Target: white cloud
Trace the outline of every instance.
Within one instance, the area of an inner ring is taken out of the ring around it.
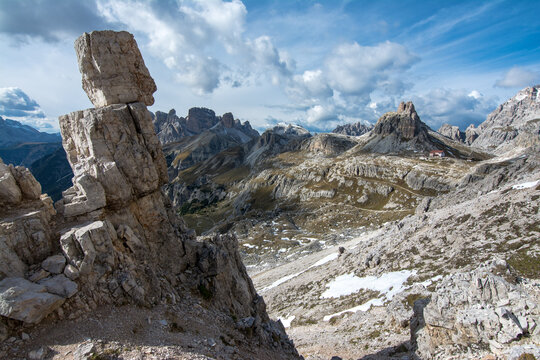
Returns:
[[[316,105],[308,109],[307,113],[306,122],[309,124],[318,124],[325,121],[329,120],[336,119],[336,115],[334,114],[334,110],[333,106],[326,106]]]
[[[463,130],[467,128],[471,123],[477,125],[485,120],[487,114],[497,106],[497,100],[491,97],[485,97],[476,90],[470,91],[463,89],[450,89],[438,88],[430,91],[422,95],[413,96],[412,100],[422,120],[426,123],[433,129],[437,130],[442,124],[446,123],[459,126]]]
[[[335,89],[346,95],[367,96],[376,89],[381,86],[390,85],[390,87],[399,92],[402,91],[403,86],[398,77],[404,71],[410,68],[419,59],[411,53],[402,45],[388,41],[374,46],[362,46],[357,43],[348,44],[344,44],[336,48],[326,62],[326,71],[329,84]]]
[[[524,68],[518,67],[513,67],[505,74],[502,79],[497,80],[494,85],[495,87],[510,88],[523,88],[527,86],[531,86],[536,85],[536,83],[540,82],[540,73],[528,70]]]
[[[0,88],[0,116],[14,120],[19,121],[24,124],[29,125],[41,131],[51,132],[58,131],[58,125],[56,121],[48,119],[43,112],[40,106],[35,100],[31,98],[22,90],[16,87],[6,87],[4,88]]]
[[[268,78],[277,85],[281,83],[283,78],[289,78],[294,70],[294,61],[285,53],[278,50],[267,35],[253,39],[245,37],[245,25],[247,10],[240,0],[227,1],[217,0],[180,0],[175,3],[151,3],[139,0],[98,0],[98,11],[110,22],[124,23],[130,31],[148,36],[148,46],[153,55],[161,59],[167,67],[176,73],[176,80],[186,85],[199,95],[211,93],[223,83],[236,87],[246,82],[249,75]]]

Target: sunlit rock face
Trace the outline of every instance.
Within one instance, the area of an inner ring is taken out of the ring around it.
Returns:
[[[119,32],[111,31],[95,31],[90,33],[85,33],[76,40],[75,45],[80,71],[82,75],[82,85],[90,100],[98,108],[113,104],[137,102],[141,102],[149,106],[154,103],[153,93],[157,90],[154,80],[152,79],[141,55],[133,35],[124,31]]]

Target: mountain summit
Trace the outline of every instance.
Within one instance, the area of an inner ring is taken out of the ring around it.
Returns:
[[[434,132],[430,130],[428,126],[421,121],[412,102],[401,102],[396,112],[389,112],[380,117],[361,150],[370,152],[383,153],[397,153],[410,151],[417,152],[422,152],[434,150],[444,150],[446,146],[443,141],[437,138]]]
[[[519,91],[516,95],[497,107],[495,110],[488,115],[485,121],[476,128],[472,126],[467,129],[468,132],[473,132],[477,136],[472,143],[473,146],[492,151],[499,154],[515,151],[540,144],[540,139],[539,135],[540,129],[540,84],[532,87],[528,87]]]

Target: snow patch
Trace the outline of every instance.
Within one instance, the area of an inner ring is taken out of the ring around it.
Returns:
[[[280,320],[285,328],[286,328],[290,327],[291,323],[295,318],[295,315],[290,315],[292,316],[284,317],[278,317],[278,320]]]
[[[325,286],[328,288],[321,296],[321,298],[332,298],[349,295],[362,289],[366,289],[380,292],[390,301],[394,295],[404,290],[404,286],[403,285],[410,276],[416,273],[416,271],[402,270],[402,271],[386,273],[379,277],[373,276],[367,276],[362,278],[358,277],[352,273],[339,276]]]
[[[523,183],[512,186],[512,189],[523,189],[535,187],[536,185],[540,183],[540,180],[538,180],[536,181]]]
[[[261,292],[264,292],[268,290],[278,286],[298,276],[304,272],[305,271],[302,271],[297,273],[289,275],[288,275],[277,280],[268,286],[262,289]]]
[[[377,299],[372,299],[365,303],[361,305],[332,314],[324,316],[322,321],[329,321],[332,317],[341,315],[348,312],[352,312],[355,313],[359,311],[364,311],[362,312],[368,311],[371,307],[372,306],[382,306],[384,301],[380,298],[375,298]]]
[[[339,254],[337,253],[333,253],[321,259],[312,265],[307,269],[310,269],[319,266],[334,260],[337,259]]]
[[[438,275],[432,278],[431,278],[419,283],[419,284],[425,286],[423,287],[428,287],[430,285],[434,282],[438,281],[438,280],[442,279],[442,275]]]

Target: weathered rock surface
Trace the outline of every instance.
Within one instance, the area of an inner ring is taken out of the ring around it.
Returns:
[[[21,278],[10,278],[0,281],[0,315],[13,319],[35,324],[40,322],[46,316],[62,305],[66,298],[64,298],[47,292],[46,286],[36,284]]]
[[[418,353],[423,358],[432,358],[446,346],[462,345],[467,347],[483,344],[488,345],[494,353],[507,345],[524,337],[530,337],[533,342],[540,341],[540,309],[538,305],[538,291],[526,292],[521,289],[528,284],[511,283],[507,279],[512,277],[506,262],[502,260],[495,260],[485,264],[472,272],[452,274],[446,277],[441,281],[425,307],[415,305],[415,317],[412,332],[413,340],[416,344]]]
[[[40,188],[39,184],[26,168],[9,166],[2,163],[0,158],[0,196],[3,206],[0,210],[1,219],[0,224],[0,279],[6,277],[22,277],[27,269],[27,265],[42,261],[50,254],[54,247],[50,222],[55,212],[50,198],[44,195],[40,196],[39,192]]]
[[[166,163],[160,145],[153,128],[150,114],[144,105],[140,103],[118,104],[96,109],[88,109],[60,117],[60,125],[68,160],[74,170],[74,191],[64,198],[64,212],[66,216],[76,216],[96,210],[106,206],[121,206],[136,198],[155,191],[168,181]]]
[[[75,45],[80,71],[82,75],[82,85],[90,100],[97,108],[115,104],[124,104],[134,102],[141,102],[149,106],[154,103],[153,94],[157,88],[145,65],[133,35],[124,31],[119,32],[111,31],[96,31],[89,33],[85,33],[75,41]]]

